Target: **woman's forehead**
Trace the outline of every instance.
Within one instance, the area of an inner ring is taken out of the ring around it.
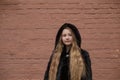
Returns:
[[[67,33],[71,33],[71,30],[69,29],[64,29],[62,32],[62,34]]]

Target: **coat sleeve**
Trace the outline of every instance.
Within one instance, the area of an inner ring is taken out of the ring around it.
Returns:
[[[53,54],[50,56],[49,62],[48,62],[46,70],[44,76],[44,80],[49,80],[49,73],[50,65],[52,60]]]
[[[86,79],[84,80],[92,80],[92,74],[91,61],[89,54],[87,51],[83,51],[85,64],[86,68]]]

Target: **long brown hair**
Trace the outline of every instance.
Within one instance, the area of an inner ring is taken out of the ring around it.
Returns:
[[[73,41],[72,44],[70,51],[70,66],[69,64],[70,72],[70,80],[80,80],[83,75],[85,75],[85,66],[84,61],[81,54],[81,50],[80,47],[78,47],[76,40],[76,38],[74,34],[71,29],[67,27],[66,29],[69,29],[71,32],[73,37]],[[64,46],[62,41],[61,38],[61,36],[59,40],[59,41],[55,49],[55,50],[52,60],[50,67],[49,76],[49,80],[56,80],[57,73],[57,69],[60,61],[60,57],[62,52],[63,45]]]

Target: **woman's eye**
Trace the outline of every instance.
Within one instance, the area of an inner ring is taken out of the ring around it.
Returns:
[[[61,35],[64,37],[67,35],[65,34]]]
[[[72,36],[72,34],[69,34],[69,36]]]

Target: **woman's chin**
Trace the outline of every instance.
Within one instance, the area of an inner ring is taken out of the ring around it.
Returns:
[[[64,45],[69,46],[71,45],[71,43],[67,43]]]

